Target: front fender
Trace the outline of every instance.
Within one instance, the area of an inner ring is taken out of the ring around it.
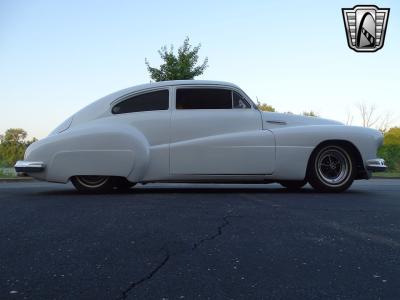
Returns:
[[[379,131],[372,129],[354,126],[334,125],[308,125],[310,126],[283,127],[271,129],[275,136],[276,140],[276,158],[277,166],[275,175],[277,178],[298,179],[304,179],[308,161],[312,152],[317,146],[323,142],[331,140],[339,140],[349,142],[355,146],[360,153],[365,168],[368,160],[376,158],[376,153],[383,140],[383,136]]]

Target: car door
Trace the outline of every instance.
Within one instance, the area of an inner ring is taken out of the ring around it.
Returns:
[[[273,134],[267,130],[262,130],[262,121],[260,112],[254,108],[241,92],[227,87],[215,86],[181,86],[174,89],[175,106],[172,111],[171,120],[170,155],[170,174],[224,175],[245,174],[253,175],[260,174],[270,174],[274,171],[275,157],[275,143]]]
[[[137,145],[133,150],[135,154],[135,160],[134,170],[130,175],[129,180],[136,181],[142,179],[150,180],[153,179],[165,178],[169,176],[169,151],[171,112],[169,108],[171,107],[170,102],[172,98],[169,87],[160,87],[136,92],[134,94],[126,96],[114,103],[112,108],[113,118],[113,122],[122,123],[131,127],[132,133],[138,138],[143,137],[142,142]],[[144,169],[146,178],[138,177],[144,174]]]

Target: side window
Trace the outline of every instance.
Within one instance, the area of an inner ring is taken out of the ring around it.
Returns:
[[[232,109],[232,91],[223,89],[203,88],[185,88],[183,89],[177,89],[176,96],[176,108],[179,109]]]
[[[112,109],[112,114],[119,114],[137,112],[145,111],[164,110],[168,110],[169,106],[169,90],[161,90],[159,91],[151,92],[138,95],[127,99],[115,105]]]
[[[241,109],[245,108],[249,108],[251,107],[249,103],[239,94],[237,92],[233,91],[233,108],[237,108]]]

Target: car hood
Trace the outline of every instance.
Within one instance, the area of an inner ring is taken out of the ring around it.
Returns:
[[[304,116],[287,113],[263,112],[262,111],[262,115],[264,126],[268,127],[272,127],[281,125],[294,126],[317,125],[344,125],[343,123],[336,121],[322,118],[318,117],[314,117]]]

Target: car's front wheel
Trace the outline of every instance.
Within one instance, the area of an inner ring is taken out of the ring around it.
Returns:
[[[74,186],[78,191],[91,193],[106,192],[111,191],[114,187],[114,181],[113,177],[107,176],[91,176],[86,175],[82,176],[75,176],[71,178],[71,181]]]
[[[324,192],[342,192],[349,188],[353,182],[356,172],[354,160],[352,153],[347,147],[336,145],[328,145],[323,147],[322,147],[313,153],[308,168],[308,181],[316,190]]]

